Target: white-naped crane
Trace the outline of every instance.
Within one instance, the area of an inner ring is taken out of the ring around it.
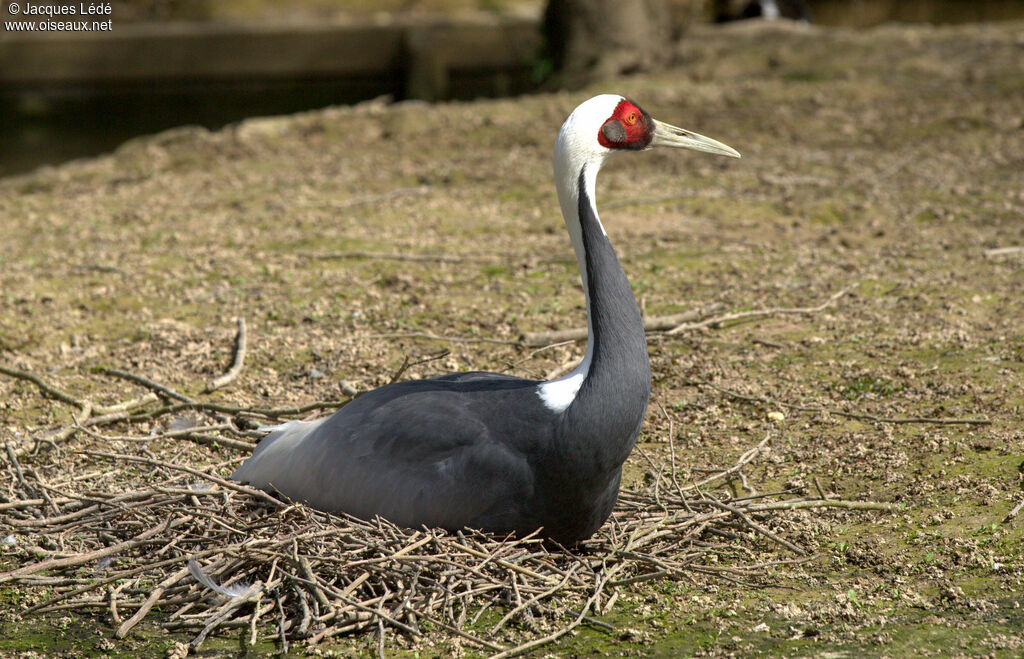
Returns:
[[[656,120],[630,100],[618,95],[599,95],[579,105],[564,122],[554,146],[554,173],[561,210],[576,254],[586,299],[589,333],[584,359],[571,373],[551,381],[538,381],[487,372],[456,373],[428,379],[393,383],[358,396],[331,416],[312,421],[292,421],[273,428],[231,478],[331,512],[344,512],[364,519],[378,515],[404,527],[476,528],[492,532],[526,535],[540,528],[543,535],[567,545],[590,537],[610,515],[617,498],[622,469],[639,433],[650,393],[650,371],[645,333],[635,297],[596,211],[596,177],[607,156],[617,151],[638,151],[660,146],[690,149],[739,158],[739,152],[717,141]]]

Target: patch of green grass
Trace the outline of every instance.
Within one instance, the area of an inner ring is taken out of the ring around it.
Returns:
[[[501,264],[490,264],[492,265],[487,265],[481,268],[481,274],[489,278],[508,276],[511,272],[508,266]]]
[[[837,393],[847,400],[857,400],[870,395],[877,397],[891,397],[898,394],[906,389],[905,384],[887,379],[873,376],[862,376],[837,383],[834,387]]]

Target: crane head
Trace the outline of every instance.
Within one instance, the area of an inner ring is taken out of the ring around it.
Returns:
[[[736,158],[741,157],[738,152],[725,144],[699,134],[657,120],[630,100],[623,97],[619,98],[610,116],[601,124],[597,137],[598,144],[609,149],[642,150],[658,146],[683,148]]]

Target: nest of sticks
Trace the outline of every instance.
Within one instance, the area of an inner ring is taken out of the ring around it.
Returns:
[[[111,370],[152,390],[144,396],[105,408],[77,399],[30,374],[4,367],[3,373],[32,383],[44,394],[76,408],[72,425],[35,435],[36,449],[49,444],[58,450],[73,436],[84,440],[73,452],[86,471],[57,482],[23,463],[31,443],[7,443],[3,455],[10,478],[0,497],[0,550],[20,566],[0,574],[0,584],[43,587],[23,614],[72,610],[103,619],[121,639],[145,619],[169,630],[194,634],[190,643],[180,643],[173,654],[184,657],[214,633],[242,634],[250,645],[270,638],[286,651],[291,643],[312,646],[343,634],[372,634],[382,654],[386,642],[465,644],[495,656],[515,656],[551,643],[582,625],[613,629],[598,618],[613,609],[624,589],[654,579],[762,582],[781,565],[811,560],[808,549],[785,537],[789,511],[830,507],[858,510],[895,510],[891,504],[837,500],[818,488],[814,497],[791,491],[761,494],[747,480],[756,459],[770,450],[771,431],[730,466],[703,472],[679,469],[669,430],[669,464],[659,465],[641,452],[650,465],[648,484],[641,490],[623,489],[612,517],[593,538],[567,549],[535,536],[519,538],[431,529],[403,529],[378,518],[370,521],[323,513],[230,481],[222,475],[253,450],[258,425],[339,406],[331,401],[293,409],[258,409],[199,402],[147,379]],[[197,451],[156,451],[183,440],[193,441]],[[93,450],[89,446],[118,447],[121,452]]]

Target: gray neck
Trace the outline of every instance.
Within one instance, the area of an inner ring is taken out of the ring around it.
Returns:
[[[573,438],[561,447],[563,467],[570,473],[591,474],[604,488],[612,479],[616,484],[621,467],[634,445],[642,423],[650,392],[650,368],[642,319],[630,285],[598,218],[584,168],[579,177],[578,222],[581,251],[580,264],[587,296],[589,337],[586,356],[574,376],[580,378],[578,390],[565,409],[562,418],[567,437]]]
[[[589,176],[585,166],[578,177],[578,219],[581,231],[583,258],[582,268],[587,300],[590,333],[587,349],[587,359],[590,363],[575,404],[606,406],[611,401],[628,401],[641,405],[640,415],[646,406],[650,388],[650,373],[646,339],[641,316],[633,292],[619,261],[598,217],[593,197],[595,176]]]
[[[538,392],[548,409],[562,415],[570,436],[578,439],[568,450],[567,460],[590,464],[598,463],[596,471],[619,468],[631,449],[644,415],[650,391],[650,370],[642,321],[632,290],[598,217],[595,202],[596,175],[606,155],[598,152],[594,158],[572,158],[572,148],[556,148],[555,168],[560,204],[577,258],[587,302],[588,342],[584,359],[574,371],[560,378],[541,384]]]

